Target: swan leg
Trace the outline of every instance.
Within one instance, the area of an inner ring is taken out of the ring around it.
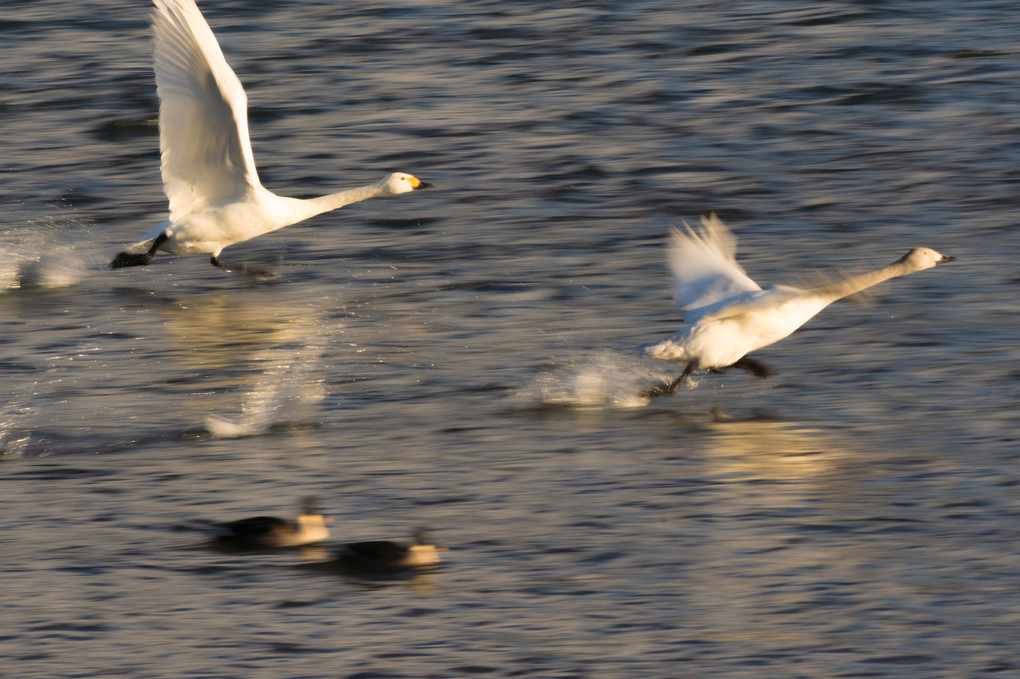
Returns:
[[[168,238],[167,233],[162,233],[154,239],[152,244],[147,252],[134,254],[126,252],[119,252],[110,264],[110,268],[123,268],[127,267],[148,265],[152,262],[158,249]]]
[[[244,263],[234,264],[229,264],[220,259],[218,254],[213,254],[210,259],[211,264],[226,271],[236,272],[252,278],[256,280],[265,281],[274,279],[278,276],[274,271],[266,267],[257,266]]]
[[[735,367],[740,368],[752,373],[756,376],[762,378],[766,378],[774,374],[774,370],[759,361],[744,356],[729,367]]]
[[[675,379],[667,385],[659,386],[648,389],[642,395],[647,398],[656,398],[662,396],[672,395],[677,392],[695,368],[695,363],[688,363],[683,372]]]

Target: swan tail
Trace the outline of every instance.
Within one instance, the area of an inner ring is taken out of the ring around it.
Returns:
[[[691,360],[683,344],[673,341],[670,337],[657,342],[639,346],[635,351],[636,355],[677,363],[686,363]]]

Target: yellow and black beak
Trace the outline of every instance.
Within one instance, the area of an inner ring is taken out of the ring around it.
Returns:
[[[424,182],[413,176],[408,176],[407,180],[411,185],[413,189],[421,189],[430,188],[436,185],[426,182]]]

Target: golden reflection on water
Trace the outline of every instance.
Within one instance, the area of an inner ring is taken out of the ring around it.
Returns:
[[[213,371],[245,365],[260,358],[280,345],[295,342],[308,343],[321,334],[323,312],[306,301],[271,302],[257,295],[245,295],[234,292],[217,292],[180,299],[175,304],[161,308],[165,328],[174,350],[173,357],[191,369],[206,371]]]
[[[702,449],[707,474],[716,484],[711,495],[711,521],[699,531],[698,567],[690,572],[690,611],[714,641],[746,645],[748,649],[813,643],[822,625],[840,626],[823,612],[829,601],[854,602],[863,587],[896,590],[897,584],[877,581],[875,550],[885,554],[878,562],[895,562],[896,540],[861,538],[853,533],[860,510],[861,481],[871,474],[865,467],[855,472],[847,442],[834,435],[781,422],[754,419],[718,421],[708,426]],[[850,632],[840,643],[866,643]]]
[[[329,340],[324,311],[305,300],[272,301],[263,297],[231,291],[182,298],[161,310],[172,351],[167,353],[195,373],[194,383],[189,384],[189,393],[182,406],[217,436],[231,438],[261,433],[277,424],[314,419],[314,406],[324,398],[322,357]],[[222,417],[217,411],[237,411],[239,391],[245,392],[240,404],[241,413]]]
[[[830,469],[835,458],[843,446],[831,436],[816,430],[792,427],[789,423],[759,419],[739,420],[717,420],[707,426],[710,433],[704,440],[706,457],[715,473],[737,475],[747,478],[808,480]]]

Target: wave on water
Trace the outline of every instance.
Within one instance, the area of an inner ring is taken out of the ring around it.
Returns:
[[[320,361],[324,351],[323,341],[319,340],[288,345],[274,350],[268,361],[269,367],[263,370],[254,386],[245,397],[240,416],[233,418],[212,414],[205,419],[205,429],[216,438],[237,438],[260,435],[275,429],[309,423],[315,419],[312,415],[313,410],[325,397]]]
[[[563,363],[547,367],[528,384],[516,392],[515,399],[524,407],[541,407],[545,406],[637,408],[646,406],[651,400],[642,394],[651,387],[667,382],[675,376],[669,373],[666,365],[653,367],[635,356],[610,351],[586,352],[571,358]]]
[[[16,459],[23,457],[31,441],[31,433],[24,430],[22,426],[25,419],[30,412],[27,406],[17,394],[7,400],[0,408],[0,461]]]

